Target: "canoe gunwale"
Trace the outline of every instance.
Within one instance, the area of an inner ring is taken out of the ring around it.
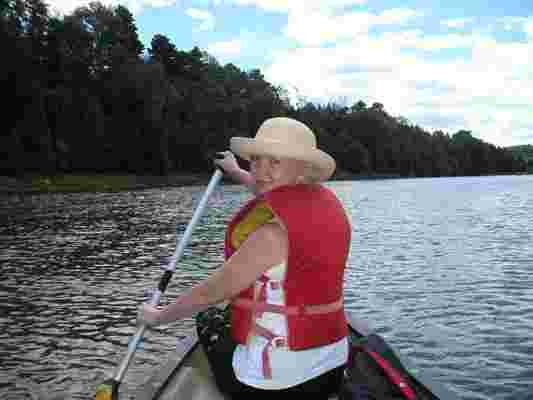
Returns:
[[[152,400],[157,399],[173,376],[182,366],[186,361],[189,355],[193,353],[197,346],[199,346],[199,342],[196,329],[192,328],[183,340],[179,341],[176,350],[158,370],[155,374],[150,377],[138,390],[134,398],[137,400]]]

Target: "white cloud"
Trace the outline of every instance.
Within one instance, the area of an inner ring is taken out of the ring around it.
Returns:
[[[426,35],[420,30],[407,30],[403,32],[390,32],[372,36],[366,32],[361,32],[354,41],[337,43],[328,47],[310,46],[274,54],[274,62],[264,69],[266,78],[278,84],[291,84],[311,100],[326,102],[333,99],[347,97],[352,103],[361,99],[369,104],[376,101],[383,103],[391,115],[403,115],[430,132],[439,129],[452,134],[460,129],[471,129],[474,135],[499,146],[524,143],[529,134],[529,142],[533,143],[532,120],[530,105],[533,98],[533,78],[530,73],[533,62],[533,43],[504,43],[490,37],[473,34]],[[459,49],[461,55],[451,59],[433,57],[437,49]],[[423,54],[412,50],[432,50]]]
[[[100,3],[106,6],[112,6],[123,5],[127,7],[132,14],[137,15],[146,7],[167,7],[176,4],[177,0],[100,0]],[[90,2],[86,0],[47,0],[51,11],[60,13],[62,15],[66,15],[72,13],[77,8],[87,6]]]
[[[273,12],[287,13],[316,12],[318,11],[330,13],[334,10],[341,9],[345,7],[366,4],[368,0],[330,0],[326,1],[322,0],[226,0],[227,3],[231,3],[239,5],[252,6],[268,11]]]
[[[379,14],[374,14],[366,12],[351,12],[340,15],[330,15],[323,13],[316,12],[308,13],[290,13],[288,17],[288,23],[284,30],[285,34],[289,37],[298,41],[306,45],[319,45],[325,43],[355,38],[367,33],[372,27],[379,26],[404,25],[414,18],[423,15],[416,11],[408,9],[391,9],[386,10]]]
[[[450,28],[463,28],[468,24],[474,22],[474,18],[458,18],[454,19],[450,19],[442,21],[441,20],[441,24]]]
[[[198,29],[202,31],[211,30],[215,27],[215,17],[208,11],[194,8],[190,8],[186,10],[186,14],[191,17],[191,18],[200,22]]]
[[[423,31],[419,29],[400,32],[385,32],[380,38],[385,41],[390,41],[403,48],[409,48],[430,51],[436,51],[446,49],[459,49],[470,48],[475,45],[476,42],[480,40],[479,36],[468,34],[456,34],[434,35],[424,35]]]
[[[280,0],[232,0],[227,3],[232,3],[243,6],[255,6],[259,8],[267,11],[280,12],[286,12],[288,9],[288,1]]]
[[[370,16],[364,13],[347,15],[339,17],[330,17],[324,14],[316,13],[310,14],[290,14],[287,25],[284,29],[284,33],[290,38],[294,39],[306,45],[318,45],[328,42],[333,42],[339,39],[352,38],[367,31],[370,25]]]
[[[338,98],[348,98],[355,102],[360,99],[370,104],[375,101],[382,102],[392,115],[403,115],[430,131],[439,129],[452,133],[460,129],[470,129],[485,140],[498,145],[516,144],[514,137],[530,137],[533,142],[533,132],[526,130],[531,128],[531,112],[517,111],[517,107],[527,110],[533,97],[533,78],[529,72],[533,61],[533,43],[514,42],[510,43],[500,42],[489,35],[493,31],[474,25],[474,33],[426,34],[422,29],[408,29],[398,32],[397,27],[406,26],[423,14],[411,9],[393,9],[377,14],[362,12],[349,12],[341,14],[318,12],[289,13],[285,34],[306,47],[274,54],[274,63],[264,69],[266,77],[274,82],[297,88],[298,92],[313,101],[325,102]],[[529,37],[533,39],[533,21],[515,17],[507,17],[498,22],[512,25],[514,30],[524,28]],[[441,22],[447,26],[457,29],[475,21],[474,17]],[[450,50],[454,57],[444,56],[442,50]],[[383,34],[369,33],[378,27]]]
[[[243,45],[240,40],[236,39],[236,40],[225,41],[213,43],[208,46],[207,51],[211,54],[215,56],[223,57],[228,56],[234,56],[240,54]]]
[[[368,0],[234,0],[227,0],[227,2],[243,6],[254,6],[267,11],[283,13],[288,14],[288,24],[283,30],[287,36],[308,45],[334,41],[340,39],[352,38],[361,33],[367,32],[372,26],[383,25],[404,24],[422,14],[414,10],[403,8],[395,8],[386,10],[379,14],[374,14],[366,12],[344,12],[347,7],[366,4]]]
[[[387,9],[380,14],[373,17],[373,22],[377,25],[391,25],[393,24],[402,25],[410,21],[414,18],[423,16],[422,12],[404,8]]]

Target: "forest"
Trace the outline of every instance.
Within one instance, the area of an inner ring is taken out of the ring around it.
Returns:
[[[533,145],[519,145],[517,146],[513,146],[509,147],[509,151],[510,149],[515,155],[518,158],[525,160],[528,165],[528,172],[529,174],[533,174]]]
[[[405,118],[391,116],[382,103],[367,104],[361,100],[350,106],[332,101],[319,105],[303,98],[291,102],[286,90],[267,81],[259,69],[243,70],[231,63],[222,65],[211,55],[197,47],[182,51],[163,33],[154,36],[148,49],[141,44],[133,15],[123,6],[109,7],[95,1],[64,16],[53,16],[42,0],[0,0],[0,41],[2,52],[0,67],[4,108],[0,122],[0,175],[13,176],[36,174],[51,176],[72,173],[126,173],[163,176],[174,173],[204,171],[210,166],[209,154],[226,149],[231,136],[253,136],[260,123],[270,116],[290,116],[305,122],[315,131],[320,147],[336,158],[340,172],[363,176],[426,177],[527,173],[528,161],[515,152],[480,140],[467,130],[454,132],[428,131]]]

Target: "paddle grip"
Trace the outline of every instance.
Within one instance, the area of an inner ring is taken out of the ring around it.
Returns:
[[[217,152],[211,157],[213,161],[216,160],[223,160],[225,157],[223,153],[221,152]],[[215,168],[222,173],[225,173],[224,169],[220,166],[215,164]]]
[[[171,279],[173,273],[171,272],[173,271],[166,270],[163,274],[158,285],[158,288],[161,293],[164,293]]]

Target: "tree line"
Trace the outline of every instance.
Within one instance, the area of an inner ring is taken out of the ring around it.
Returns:
[[[528,172],[529,174],[533,174],[533,145],[519,145],[515,146],[512,146],[507,149],[511,150],[516,157],[524,160],[527,164],[528,168]]]
[[[252,136],[262,121],[271,116],[290,116],[306,122],[316,133],[321,147],[334,156],[340,169],[352,174],[427,177],[519,173],[527,170],[527,162],[510,151],[475,138],[470,131],[462,130],[451,134],[440,131],[429,132],[401,117],[392,117],[381,103],[365,104],[362,100],[349,107],[333,101],[326,104],[315,104],[303,98],[296,104],[290,101],[287,91],[266,81],[259,68],[245,71],[230,63],[222,65],[211,55],[196,47],[189,51],[180,50],[164,35],[156,34],[146,50],[140,41],[133,16],[125,6],[109,7],[95,1],[64,16],[52,16],[43,0],[0,0],[0,43],[3,54],[0,72],[2,78],[4,111],[0,124],[1,174],[14,176],[32,173],[50,175],[75,172],[120,172],[155,175],[206,170],[210,165],[208,154],[227,148],[230,136]]]

